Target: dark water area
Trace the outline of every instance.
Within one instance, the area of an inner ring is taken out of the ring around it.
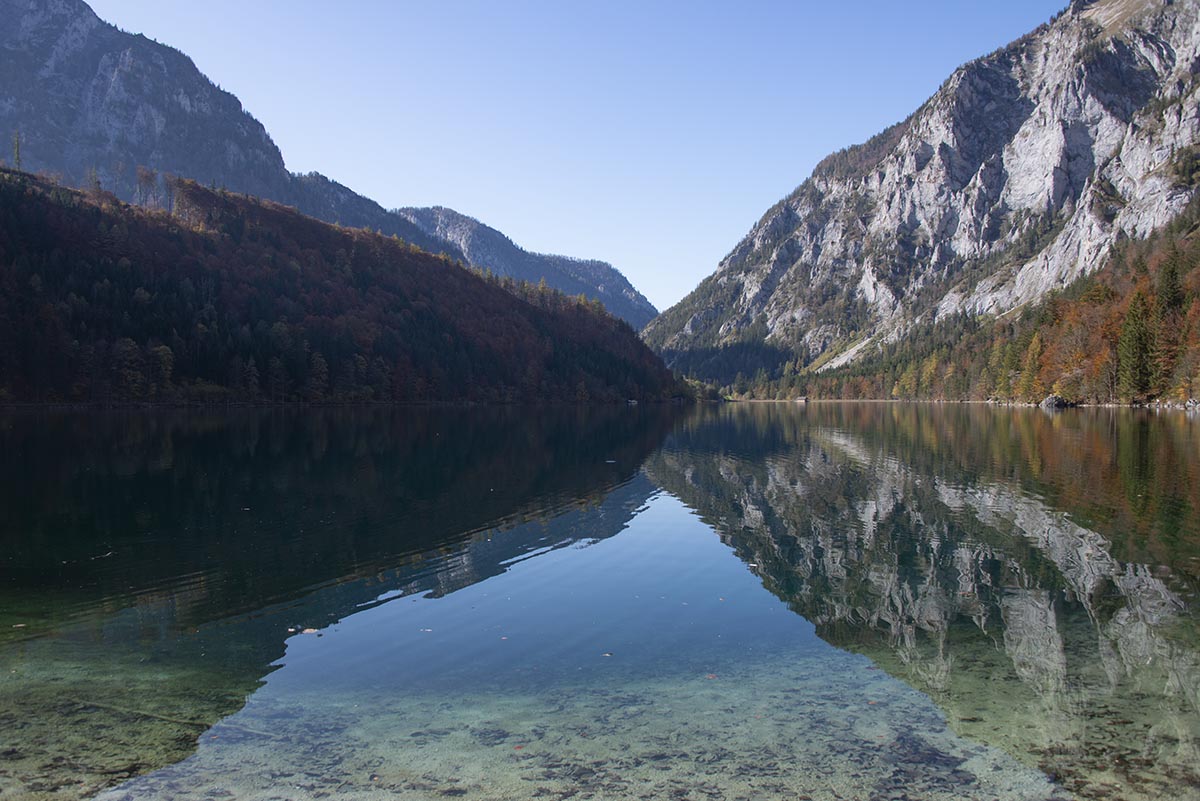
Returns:
[[[227,412],[7,413],[0,423],[0,799],[285,798],[1200,798],[1200,418],[1138,411],[998,409],[978,405],[736,404],[708,408],[243,410]]]

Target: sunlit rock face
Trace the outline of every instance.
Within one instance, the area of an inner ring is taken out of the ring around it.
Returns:
[[[1146,235],[1179,213],[1195,190],[1179,178],[1178,164],[1200,137],[1200,8],[1194,3],[1159,0],[1100,0],[1075,3],[1053,22],[1002,49],[959,68],[914,115],[866,143],[827,158],[797,190],[771,208],[698,289],[647,327],[646,340],[667,354],[752,340],[778,346],[807,362],[831,351],[823,365],[839,366],[872,351],[872,345],[895,340],[914,325],[963,313],[1004,313],[1099,267],[1113,242]]]
[[[811,425],[764,459],[755,459],[753,436],[740,448],[712,431],[678,439],[650,461],[647,472],[657,482],[692,505],[760,575],[765,586],[816,625],[819,635],[834,644],[860,652],[937,700],[958,732],[1005,748],[1022,760],[1059,777],[1082,797],[1103,796],[1114,784],[1126,787],[1123,797],[1153,797],[1176,781],[1197,781],[1200,658],[1195,639],[1195,611],[1188,608],[1186,587],[1166,569],[1118,559],[1106,537],[1007,478],[960,474],[952,463],[915,466],[885,446],[856,436],[849,427]]]

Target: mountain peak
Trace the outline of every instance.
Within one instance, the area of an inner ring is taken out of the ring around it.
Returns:
[[[1146,236],[1181,212],[1196,188],[1177,178],[1176,160],[1200,144],[1200,84],[1193,65],[1200,64],[1200,5],[1162,0],[1099,0],[1080,4],[1016,42],[961,67],[912,116],[868,141],[824,159],[807,182],[770,209],[698,289],[647,327],[644,337],[680,368],[705,364],[717,371],[703,376],[728,380],[730,371],[781,370],[784,363],[817,369],[846,364],[941,318],[1009,312],[1098,268],[1115,241]]]
[[[0,0],[0,13],[4,14],[6,19],[16,20],[22,24],[35,24],[39,21],[67,17],[92,19],[99,23],[99,19],[91,8],[82,0]]]
[[[20,47],[22,43],[34,41],[44,42],[48,39],[65,40],[59,44],[59,50],[78,45],[82,38],[103,24],[88,5],[80,0],[0,0],[0,18],[6,21],[0,32],[0,44],[9,49]]]

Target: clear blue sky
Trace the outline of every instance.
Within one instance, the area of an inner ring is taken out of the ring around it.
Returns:
[[[271,133],[293,172],[319,171],[388,207],[445,204],[499,229],[527,249],[610,261],[660,308],[669,307],[709,274],[766,209],[800,183],[825,154],[868,137],[911,113],[959,65],[1010,41],[1050,18],[1067,0],[914,0],[910,2],[671,2],[600,0],[348,0],[340,2],[309,0],[89,0],[99,16],[117,25],[187,52],[211,79],[237,96]]]

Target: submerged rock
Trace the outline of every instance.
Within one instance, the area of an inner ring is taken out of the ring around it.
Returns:
[[[1041,401],[1039,406],[1044,409],[1059,409],[1073,407],[1075,404],[1056,394],[1051,394]]]

